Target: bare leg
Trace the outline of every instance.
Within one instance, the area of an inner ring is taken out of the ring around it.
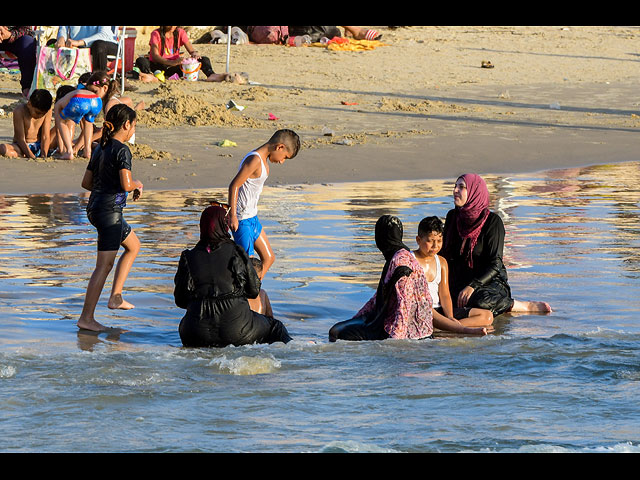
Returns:
[[[352,35],[354,39],[359,40],[364,40],[366,39],[371,40],[378,39],[382,36],[377,31],[365,29],[361,27],[355,26],[342,26],[346,32]],[[369,39],[367,34],[369,31]]]
[[[450,332],[484,336],[487,335],[487,329],[483,327],[472,327],[463,325],[460,321],[448,319],[433,309],[433,326],[439,330],[450,331]]]
[[[205,81],[212,82],[221,82],[226,81],[230,78],[230,74],[226,73],[213,73],[207,77]]]
[[[98,251],[96,266],[92,274],[87,287],[83,309],[77,324],[78,328],[96,331],[104,331],[108,328],[96,321],[94,317],[95,313],[95,309],[98,302],[107,277],[112,269],[115,259],[117,251]]]
[[[60,119],[55,120],[60,123],[56,123],[61,140],[60,147],[60,151],[62,152],[61,159],[73,159],[74,148],[73,147],[73,134],[74,126],[68,124],[70,123],[75,125],[73,121],[68,121]]]
[[[271,247],[268,239],[263,229],[261,233],[255,243],[254,247],[260,258],[263,264],[262,271],[260,277],[260,281],[264,278],[267,272],[274,262],[275,260],[275,255]]]
[[[494,318],[492,312],[488,310],[476,308],[472,308],[469,313],[468,317],[459,320],[461,324],[467,327],[487,327],[492,325]]]
[[[537,301],[524,301],[514,300],[513,306],[510,311],[518,313],[519,312],[526,312],[549,313],[553,311],[550,306],[547,302]]]
[[[116,267],[111,294],[108,304],[108,308],[113,309],[119,309],[128,310],[134,308],[134,305],[122,299],[122,292],[125,281],[131,269],[132,265],[140,250],[140,240],[132,230],[122,244],[125,251],[121,256]]]

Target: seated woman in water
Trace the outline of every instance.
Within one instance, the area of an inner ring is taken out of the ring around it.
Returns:
[[[382,340],[387,338],[408,339],[420,339],[432,337],[434,326],[439,329],[461,333],[486,335],[486,328],[477,328],[465,327],[458,321],[443,317],[435,318],[432,313],[432,300],[430,296],[427,279],[423,269],[409,249],[402,241],[403,229],[401,221],[396,216],[384,215],[377,221],[375,228],[375,237],[376,245],[383,254],[386,261],[383,268],[377,291],[352,319],[337,323],[329,330],[329,340]]]
[[[251,310],[247,298],[255,298],[259,295],[261,283],[248,255],[231,239],[228,228],[225,208],[211,205],[202,212],[200,223],[200,239],[193,249],[182,252],[175,278],[174,298],[177,306],[187,310],[179,326],[181,341],[185,347],[221,347],[260,343],[289,342],[291,338],[282,322]]]
[[[449,263],[449,284],[454,306],[461,308],[476,308],[490,310],[495,317],[505,312],[534,312],[543,313],[552,312],[548,303],[540,301],[520,301],[512,298],[506,270],[503,261],[505,230],[501,217],[489,210],[489,193],[485,181],[477,174],[464,174],[457,179],[453,192],[455,208],[449,211],[446,217],[441,254]]]

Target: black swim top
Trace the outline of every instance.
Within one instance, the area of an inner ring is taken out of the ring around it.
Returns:
[[[93,172],[93,184],[87,210],[105,210],[122,209],[126,204],[127,193],[123,189],[120,180],[120,170],[124,169],[131,170],[132,166],[132,155],[128,146],[117,140],[111,139],[104,148],[99,145],[93,151],[87,169]]]

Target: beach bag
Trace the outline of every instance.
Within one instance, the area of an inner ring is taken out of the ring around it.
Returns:
[[[91,57],[89,48],[61,48],[42,46],[37,50],[36,69],[29,94],[38,89],[46,89],[55,97],[56,90],[62,85],[66,85],[77,86],[80,76],[88,72],[92,71]]]
[[[284,44],[289,35],[288,28],[287,26],[248,26],[247,31],[249,38],[253,43],[260,44]]]

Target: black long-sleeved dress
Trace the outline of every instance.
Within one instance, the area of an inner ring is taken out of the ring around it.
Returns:
[[[464,251],[460,253],[462,239],[458,233],[456,225],[456,210],[452,209],[447,213],[443,238],[443,247],[440,254],[447,260],[449,267],[449,284],[452,299],[455,305],[459,292],[467,286],[474,287],[474,292],[469,301],[467,307],[472,308],[480,308],[489,310],[496,316],[509,310],[513,306],[506,268],[503,262],[503,256],[505,232],[504,225],[501,218],[497,214],[490,212],[482,228],[476,245],[472,253],[473,263],[473,268],[469,267],[467,259],[469,242],[465,245]]]
[[[201,241],[193,249],[182,252],[175,278],[174,296],[176,305],[187,310],[179,325],[179,332],[183,345],[187,347],[224,347],[230,345],[234,346],[259,343],[289,342],[291,338],[282,322],[270,317],[253,312],[249,306],[247,298],[256,298],[260,291],[261,283],[247,254],[232,241],[222,243],[210,252]]]

